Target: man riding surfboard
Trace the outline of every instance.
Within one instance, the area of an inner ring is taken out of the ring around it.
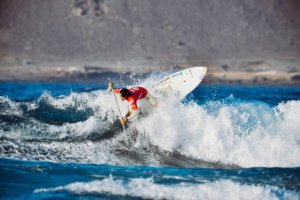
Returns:
[[[129,102],[130,108],[125,116],[120,119],[122,125],[125,125],[128,121],[133,119],[138,116],[139,112],[140,112],[138,107],[137,102],[139,100],[146,99],[151,105],[156,106],[158,105],[158,103],[156,99],[152,96],[149,93],[146,88],[137,86],[139,87],[125,88],[113,88],[113,83],[111,82],[109,82],[108,89],[109,91],[113,91],[115,93],[120,94],[120,97],[123,102],[125,100]]]

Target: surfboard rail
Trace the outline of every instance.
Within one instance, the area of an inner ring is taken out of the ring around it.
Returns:
[[[173,93],[178,93],[180,99],[184,98],[198,86],[202,81],[205,76],[207,71],[207,67],[201,66],[195,66],[197,67],[193,67],[182,70],[169,75],[165,77],[159,81],[151,87],[155,92],[160,94],[167,95]]]

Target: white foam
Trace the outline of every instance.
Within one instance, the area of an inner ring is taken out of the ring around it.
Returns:
[[[1,114],[2,115],[14,115],[18,116],[22,115],[22,113],[20,109],[18,109],[18,108],[20,104],[21,103],[14,102],[7,97],[4,97],[0,96]]]
[[[43,188],[34,190],[34,193],[51,192],[66,192],[83,195],[88,194],[107,194],[125,196],[138,197],[148,199],[208,199],[258,199],[298,199],[299,195],[293,192],[269,186],[262,186],[241,184],[229,180],[225,180],[200,184],[183,183],[166,185],[157,183],[151,178],[137,178],[126,181],[115,179],[111,175],[110,177],[99,181],[99,180],[88,182],[77,182],[66,185],[53,188]],[[279,191],[280,197],[278,194]]]
[[[282,103],[273,109],[267,105],[261,102],[249,103],[238,103],[234,105],[220,105],[212,111],[204,107],[192,102],[186,105],[184,105],[170,98],[166,103],[160,102],[160,107],[148,117],[140,120],[134,125],[136,129],[148,136],[151,143],[158,146],[163,149],[170,151],[176,150],[185,155],[214,162],[220,162],[230,164],[236,164],[244,167],[261,166],[300,166],[300,101],[290,101],[286,103]]]
[[[94,146],[91,151],[82,144],[73,144],[67,145],[70,157],[75,157],[73,161],[78,162],[77,153],[81,151],[90,153],[81,155],[90,159],[83,159],[79,162],[102,163],[106,161],[110,164],[140,164],[133,161],[126,162],[106,159],[113,156],[108,148],[121,148],[123,140],[136,149],[147,147],[151,145],[155,145],[164,150],[175,151],[190,157],[207,161],[238,165],[244,167],[256,167],[260,166],[273,167],[291,167],[300,166],[300,101],[288,101],[273,108],[262,102],[238,102],[231,96],[233,104],[226,104],[221,101],[211,102],[202,105],[192,102],[183,105],[177,98],[171,97],[167,99],[160,99],[159,106],[149,115],[131,123],[128,127],[128,131],[118,138],[105,141],[105,150],[101,149],[103,144],[93,143],[89,145]],[[86,93],[72,93],[71,95],[57,98],[44,93],[36,102],[30,102],[29,110],[36,109],[41,101],[56,108],[63,110],[70,107],[81,110],[91,109],[95,114],[84,121],[73,123],[65,123],[61,125],[52,125],[33,120],[27,124],[9,125],[9,129],[1,129],[0,136],[18,139],[49,139],[80,138],[85,139],[94,133],[101,135],[109,130],[118,115],[118,111],[114,97],[103,90]],[[23,112],[19,108],[20,104],[1,97],[0,101],[7,102],[12,109],[7,109],[5,114],[22,116]],[[49,146],[49,151],[58,148],[63,152],[63,143],[56,142],[54,146]],[[128,104],[117,98],[122,111],[127,112]],[[101,152],[107,152],[103,159],[97,157],[96,148]],[[38,149],[40,144],[31,143],[30,147]],[[132,138],[132,132],[138,130],[138,137]],[[146,86],[152,84],[153,79],[141,84]],[[156,165],[158,159],[154,158],[152,165]]]

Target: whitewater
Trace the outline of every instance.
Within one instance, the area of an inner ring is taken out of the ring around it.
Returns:
[[[200,160],[217,163],[247,167],[263,166],[268,167],[292,167],[300,165],[300,150],[299,146],[300,140],[300,100],[294,100],[280,103],[273,107],[263,102],[257,101],[243,101],[231,95],[224,99],[215,101],[208,101],[202,104],[194,100],[183,103],[173,97],[160,101],[160,107],[146,117],[134,121],[128,127],[124,134],[115,120],[118,115],[113,97],[106,90],[97,90],[92,92],[72,93],[66,96],[54,97],[49,94],[45,93],[33,101],[25,102],[18,102],[5,97],[0,97],[1,107],[1,126],[0,130],[1,144],[1,157],[47,160],[51,161],[74,162],[105,164],[136,164],[161,165],[159,154],[165,152],[172,153],[176,152],[194,160]],[[120,150],[125,149],[137,154],[137,161],[119,157],[116,148]],[[154,154],[153,160],[147,160],[139,159],[140,150],[145,153]],[[118,102],[124,112],[128,110],[126,102]],[[14,148],[13,152],[4,150]],[[104,139],[111,136],[111,139]]]
[[[54,198],[63,196],[69,198],[73,195],[90,198],[97,197],[113,198],[117,197],[163,199],[201,199],[206,198],[217,199],[224,198],[231,191],[235,191],[227,198],[234,199],[298,199],[300,188],[299,182],[300,150],[300,88],[283,86],[213,86],[201,85],[182,102],[175,96],[166,97],[158,96],[159,104],[158,108],[152,108],[144,102],[140,102],[142,116],[128,124],[125,133],[118,121],[118,111],[113,96],[106,89],[107,83],[10,83],[0,84],[0,166],[1,176],[0,187],[5,191],[0,193],[3,197],[20,196],[29,198],[50,197]],[[59,181],[50,181],[40,184],[28,184],[28,189],[18,193],[10,188],[10,177],[31,177],[38,183],[45,173]],[[147,79],[133,80],[128,85],[141,85],[151,90],[151,85],[161,78],[151,76]],[[121,112],[126,113],[128,106],[126,102],[119,101]],[[116,80],[119,87],[127,85],[121,80]],[[145,176],[145,170],[152,171]],[[127,171],[134,170],[136,175]],[[76,172],[77,167],[82,172]],[[71,177],[62,180],[64,176]]]

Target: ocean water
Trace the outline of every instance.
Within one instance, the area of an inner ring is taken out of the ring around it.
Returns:
[[[200,85],[183,102],[174,96],[164,98],[159,96],[159,107],[151,110],[146,103],[140,102],[143,116],[129,124],[124,132],[117,119],[118,113],[113,96],[106,91],[107,83],[31,83],[1,82],[0,87],[0,199],[75,199],[205,199],[300,199],[300,87],[274,86],[222,86]],[[159,78],[152,78],[134,81],[130,84],[137,84],[149,87]],[[123,113],[127,110],[127,103],[118,101]]]

